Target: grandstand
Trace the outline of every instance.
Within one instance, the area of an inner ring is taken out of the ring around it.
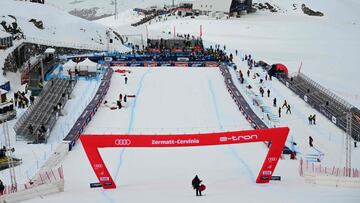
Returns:
[[[35,101],[15,124],[14,129],[18,138],[30,141],[34,143],[41,143],[46,142],[48,136],[55,124],[57,119],[57,112],[54,111],[54,107],[60,104],[62,109],[66,103],[68,99],[68,95],[70,95],[73,89],[75,81],[70,81],[62,79],[56,78],[48,82],[42,91],[40,95]],[[43,132],[40,137],[37,133],[42,126],[45,127],[46,132]],[[31,126],[31,130],[29,126]]]
[[[252,109],[243,96],[234,84],[231,74],[229,70],[230,67],[224,64],[223,63],[220,67],[221,74],[223,75],[225,84],[229,93],[238,107],[240,111],[245,117],[254,129],[267,129],[268,127],[261,118],[260,119]],[[291,154],[293,153],[288,146],[284,146],[282,153],[285,154]],[[267,146],[271,144],[266,142]]]
[[[360,110],[350,104],[327,89],[314,81],[305,75],[301,73],[291,77],[290,78],[284,74],[280,73],[276,75],[279,80],[300,97],[306,102],[321,113],[327,118],[341,129],[346,132],[347,124],[347,113],[351,112],[352,116],[351,123],[352,121],[351,134],[352,138],[357,141],[360,141]],[[271,66],[267,66],[264,68],[268,70]]]

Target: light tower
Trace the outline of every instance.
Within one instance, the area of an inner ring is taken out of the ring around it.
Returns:
[[[3,131],[5,142],[6,152],[6,156],[8,159],[9,170],[10,174],[11,184],[11,189],[12,191],[16,191],[17,190],[17,186],[15,170],[14,166],[13,155],[13,147],[12,149],[11,144],[7,120],[7,119],[5,118],[1,120],[3,125]]]
[[[352,112],[350,107],[346,115],[346,145],[345,143],[346,151],[346,167],[345,165],[346,171],[346,175],[347,177],[351,177],[351,146],[352,136],[351,138],[352,132]]]
[[[118,13],[117,0],[115,0],[115,16],[114,17],[116,21],[118,18]]]

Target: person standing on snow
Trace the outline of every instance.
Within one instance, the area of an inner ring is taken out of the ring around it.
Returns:
[[[278,110],[279,116],[280,119],[281,117],[281,108],[280,106]]]
[[[125,84],[127,84],[128,79],[125,75]]]
[[[289,106],[288,105],[286,100],[285,99],[283,106],[282,104],[282,108]]]
[[[309,124],[312,125],[312,119],[313,119],[311,114],[308,118]]]
[[[270,89],[268,89],[267,92],[268,97],[270,97]]]
[[[202,180],[199,179],[197,175],[196,175],[192,181],[192,185],[194,190],[196,190],[196,196],[202,196],[200,189],[201,188],[199,188],[202,181]]]
[[[289,105],[287,105],[287,109],[286,114],[290,113],[291,115],[291,106]]]
[[[275,97],[273,100],[273,106],[276,107],[277,105],[277,99]]]
[[[312,121],[315,126],[316,124],[316,115],[315,113],[312,117]]]
[[[0,182],[0,195],[3,195],[4,193],[5,187],[1,179]]]
[[[313,147],[313,139],[310,135],[309,137],[309,146],[312,147]]]

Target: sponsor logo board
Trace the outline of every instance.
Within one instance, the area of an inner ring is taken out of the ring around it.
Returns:
[[[129,139],[116,139],[115,141],[115,145],[120,146],[127,146],[131,144],[131,140]]]

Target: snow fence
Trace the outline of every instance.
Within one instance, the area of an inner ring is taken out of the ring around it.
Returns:
[[[327,167],[317,163],[305,161],[301,158],[299,166],[299,175],[305,178],[305,182],[313,184],[317,184],[321,185],[339,187],[347,187],[360,188],[360,170],[353,168],[344,168],[346,167],[341,168],[333,166],[334,167]]]
[[[52,194],[64,191],[64,179],[63,170],[62,166],[59,168],[41,172],[42,173],[38,173],[36,177],[25,184],[21,185],[19,184],[13,187],[9,186],[5,186],[4,195],[0,195],[0,203],[9,203],[22,201],[27,200],[38,197],[42,197],[46,195]]]

